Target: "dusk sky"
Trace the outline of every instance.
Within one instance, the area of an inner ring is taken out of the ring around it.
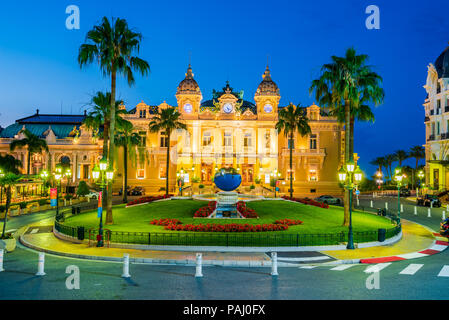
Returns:
[[[356,124],[355,151],[359,153],[362,168],[372,175],[374,168],[368,164],[375,157],[425,143],[424,113],[423,104],[426,94],[423,86],[426,80],[427,68],[449,44],[449,1],[321,1],[244,1],[133,1],[74,1],[37,1],[3,2],[0,14],[0,28],[3,32],[0,41],[0,125],[4,127],[13,123],[16,119],[34,114],[37,108],[43,113],[81,114],[95,92],[109,90],[109,80],[102,77],[96,64],[81,71],[77,63],[78,48],[83,42],[87,32],[105,16],[126,18],[130,26],[143,34],[140,57],[150,62],[151,72],[147,78],[137,77],[135,86],[129,88],[123,79],[119,80],[118,95],[130,109],[142,100],[149,104],[169,103],[175,105],[176,87],[184,77],[191,53],[193,71],[205,100],[210,98],[213,89],[221,89],[228,79],[233,89],[245,91],[245,99],[253,101],[254,94],[266,66],[268,56],[273,79],[280,88],[282,107],[290,102],[309,105],[315,101],[308,91],[312,80],[318,77],[321,65],[330,62],[330,55],[343,56],[346,49],[352,46],[359,52],[370,56],[369,64],[384,78],[385,103],[374,110],[376,118],[375,124]],[[65,28],[66,7],[73,4],[81,9],[81,30],[69,30]],[[365,8],[372,3],[380,8],[380,30],[367,30]]]

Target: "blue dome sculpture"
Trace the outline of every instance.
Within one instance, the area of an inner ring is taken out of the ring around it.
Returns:
[[[214,182],[217,187],[222,190],[228,192],[232,191],[238,188],[240,185],[242,181],[241,175],[237,173],[232,173],[221,171],[216,174],[214,178]]]

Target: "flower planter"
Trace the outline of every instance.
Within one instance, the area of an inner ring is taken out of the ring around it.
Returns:
[[[16,246],[16,239],[14,238],[10,239],[0,239],[0,249],[3,249],[7,251],[7,252],[11,252],[15,250]]]

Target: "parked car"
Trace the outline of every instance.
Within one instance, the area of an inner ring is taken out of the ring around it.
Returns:
[[[441,202],[439,198],[435,195],[426,194],[424,197],[418,197],[417,200],[417,205],[419,206],[423,206],[430,207],[432,204],[432,207],[441,207]]]
[[[91,190],[89,194],[86,195],[86,197],[88,197],[90,199],[98,199],[99,197],[99,192],[95,191],[93,191]]]
[[[132,190],[131,186],[127,186],[127,194],[128,196],[131,195],[131,190]],[[118,193],[120,197],[123,193],[123,188],[124,187],[120,188],[119,193]]]
[[[400,188],[400,197],[409,197],[411,195],[410,190],[406,188],[402,188],[401,190]]]
[[[130,193],[131,196],[140,196],[145,195],[145,191],[143,187],[137,186],[133,188]]]
[[[327,204],[334,205],[340,205],[342,204],[342,200],[339,198],[334,197],[329,195],[323,195],[315,199],[316,201]]]

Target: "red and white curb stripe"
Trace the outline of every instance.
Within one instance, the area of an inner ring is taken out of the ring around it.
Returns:
[[[406,260],[425,257],[439,253],[447,249],[449,245],[448,238],[442,236],[438,233],[433,233],[436,239],[436,241],[428,248],[422,251],[411,253],[394,256],[377,258],[365,259],[360,259],[360,263],[369,264],[385,263],[390,262]]]

